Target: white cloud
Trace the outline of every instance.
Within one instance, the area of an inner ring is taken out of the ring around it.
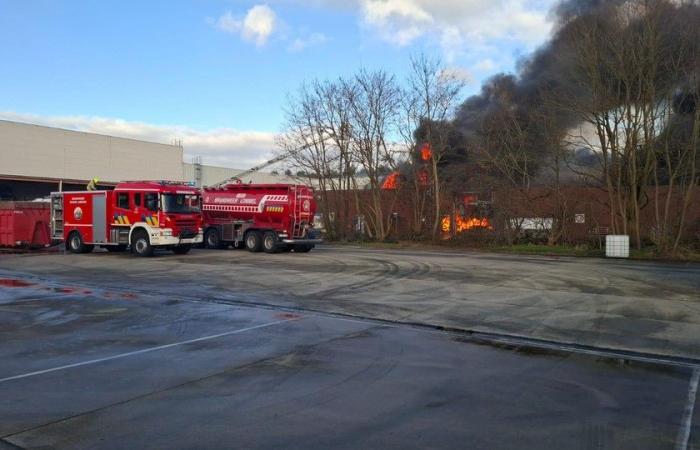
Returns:
[[[433,17],[420,5],[418,0],[367,0],[362,3],[365,16],[368,21],[380,24],[385,23],[393,19],[397,19],[420,23],[432,22]]]
[[[475,66],[476,69],[483,72],[489,72],[494,70],[497,66],[495,62],[491,59],[489,57],[478,62]]]
[[[422,34],[426,28],[433,22],[433,18],[417,1],[411,0],[362,0],[361,4],[363,19],[366,24],[377,30],[383,39],[401,46],[407,45]]]
[[[46,116],[9,112],[0,112],[0,119],[108,135],[168,144],[172,144],[178,140],[182,141],[186,162],[193,156],[201,156],[205,164],[239,168],[247,168],[273,158],[276,149],[274,133],[250,131],[242,131],[229,128],[220,128],[204,131],[196,130],[189,127],[176,125],[156,125],[111,118],[80,116]]]
[[[249,10],[243,22],[243,36],[250,40],[254,40],[257,45],[264,45],[274,30],[276,21],[276,16],[273,10],[266,5],[256,5]]]
[[[409,45],[419,38],[436,37],[449,59],[465,48],[483,46],[486,42],[494,40],[513,40],[532,48],[544,41],[549,35],[552,25],[548,18],[548,10],[557,0],[438,0],[358,0],[361,7],[363,23],[377,32],[381,38],[400,46]]]
[[[522,51],[532,51],[550,36],[553,24],[549,11],[560,0],[266,0],[272,4],[296,5],[300,8],[324,8],[335,11],[356,12],[363,27],[383,40],[398,46],[405,46],[426,41],[441,48],[448,63],[453,63],[460,57],[484,59],[491,52],[508,48],[507,53],[517,50],[507,44],[514,44]],[[493,60],[502,61],[505,57],[499,56]]]
[[[230,11],[228,11],[215,21],[216,27],[220,30],[232,34],[237,34],[241,31],[242,27],[242,21],[234,17]]]
[[[279,18],[272,8],[265,4],[260,4],[252,7],[242,16],[236,16],[229,10],[216,20],[209,18],[208,22],[222,32],[239,36],[244,40],[255,43],[259,48],[265,45],[274,33],[276,40],[287,43],[287,50],[291,52],[299,52],[311,47],[321,45],[329,39],[325,34],[317,32],[309,33],[306,28],[294,29]]]
[[[314,46],[321,45],[327,41],[328,39],[324,34],[320,33],[312,33],[308,35],[303,35],[298,37],[294,39],[290,45],[288,46],[288,50],[292,52],[298,52],[310,47]]]
[[[471,72],[465,68],[457,67],[447,67],[442,71],[440,75],[444,78],[450,80],[455,80],[460,81],[466,84],[470,84],[474,82],[474,78]]]
[[[215,24],[218,29],[227,33],[240,35],[244,40],[253,42],[258,46],[264,46],[275,30],[278,23],[277,17],[274,11],[268,6],[264,4],[252,6],[242,19],[235,16],[229,11],[224,14],[216,20]]]

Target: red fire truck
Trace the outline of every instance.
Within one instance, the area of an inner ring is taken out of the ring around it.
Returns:
[[[308,186],[289,184],[247,184],[232,182],[215,187],[204,188],[202,192],[202,211],[205,233],[204,238],[206,246],[210,248],[221,248],[231,245],[238,248],[245,246],[251,252],[264,251],[268,253],[283,251],[308,252],[320,241],[313,227],[313,222],[316,206],[312,188]]]
[[[178,254],[187,253],[193,244],[201,243],[203,239],[201,224],[200,195],[197,189],[180,183],[161,181],[136,181],[119,183],[113,191],[99,190],[89,191],[55,192],[51,194],[51,226],[53,239],[65,241],[69,251],[76,253],[91,252],[96,244],[112,252],[124,251],[129,245],[134,254],[141,256],[151,256],[156,248],[167,248]]]

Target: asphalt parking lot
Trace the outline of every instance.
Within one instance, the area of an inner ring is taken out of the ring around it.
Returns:
[[[0,256],[0,448],[533,448],[698,448],[700,423],[694,409],[699,372],[693,354],[683,351],[696,336],[673,340],[680,330],[695,326],[692,313],[677,318],[674,308],[693,311],[697,301],[695,267],[544,258],[504,258],[493,255],[392,252],[328,247],[307,255],[256,255],[233,251],[197,251],[183,257],[163,254],[149,260],[102,253],[87,255],[30,255]],[[639,302],[639,311],[616,324],[642,327],[635,340],[631,327],[614,335],[606,331],[612,313],[631,306],[626,300]],[[650,313],[668,312],[665,347],[649,345],[662,340],[646,322]],[[584,306],[605,301],[606,308],[588,311],[598,322],[597,335],[581,326]],[[499,308],[507,317],[479,334],[475,316],[485,323]],[[591,347],[569,348],[560,336],[592,338],[576,342]],[[621,279],[604,286],[591,274]],[[535,309],[550,326],[533,326]],[[563,320],[565,310],[578,321]],[[519,315],[516,306],[532,310]],[[531,266],[530,280],[522,271]],[[660,292],[664,278],[669,286]]]

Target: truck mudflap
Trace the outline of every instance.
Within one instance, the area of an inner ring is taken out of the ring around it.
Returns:
[[[281,239],[281,242],[287,244],[313,244],[311,245],[319,244],[323,242],[323,239],[289,239],[283,238],[285,239]]]

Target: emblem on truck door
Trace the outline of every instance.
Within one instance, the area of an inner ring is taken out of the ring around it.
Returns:
[[[306,213],[307,212],[310,210],[310,204],[309,200],[304,200],[303,205],[303,209]]]
[[[75,220],[81,220],[83,213],[82,209],[80,207],[76,207],[73,212],[73,217],[74,215]]]

